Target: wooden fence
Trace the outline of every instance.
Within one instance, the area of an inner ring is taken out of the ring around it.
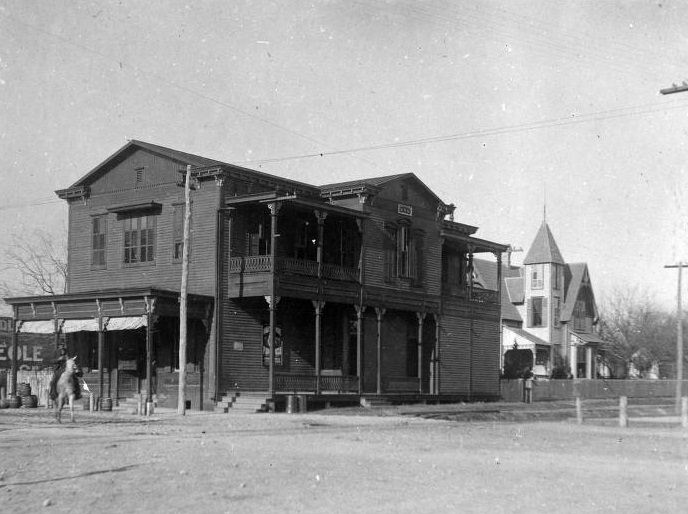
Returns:
[[[676,380],[619,380],[585,379],[553,380],[536,380],[533,384],[533,401],[564,400],[579,396],[584,399],[597,399],[616,398],[623,396],[634,398],[673,398],[676,394]],[[500,380],[501,400],[509,402],[518,402],[523,401],[524,380],[520,379],[513,380]],[[682,387],[683,395],[688,395],[688,380],[682,380]]]

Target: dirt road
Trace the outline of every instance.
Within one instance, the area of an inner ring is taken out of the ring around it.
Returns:
[[[239,415],[196,413],[182,417],[159,413],[150,420],[120,413],[78,413],[77,423],[57,425],[45,410],[0,410],[0,511],[9,513],[38,512],[106,513],[113,512],[490,512],[685,512],[688,507],[688,433],[677,427],[646,427],[580,426],[567,422],[515,423],[491,422],[456,422],[396,416],[381,417],[310,414]]]

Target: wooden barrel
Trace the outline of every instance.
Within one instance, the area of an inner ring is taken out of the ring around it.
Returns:
[[[27,395],[21,397],[21,402],[23,407],[28,408],[36,408],[38,403],[36,395]]]
[[[21,397],[31,396],[31,385],[28,383],[20,383],[18,384],[17,385],[17,395]]]
[[[19,408],[21,405],[21,397],[16,395],[10,395],[8,399],[9,399],[9,408]]]
[[[112,406],[113,406],[112,402],[112,398],[106,397],[101,399],[101,403],[100,410],[105,411],[112,411]]]

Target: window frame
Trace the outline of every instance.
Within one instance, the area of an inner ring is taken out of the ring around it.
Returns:
[[[125,267],[148,266],[155,265],[157,251],[156,247],[157,241],[157,214],[144,213],[136,215],[134,214],[123,217],[122,223],[123,231],[123,249],[122,262]],[[145,249],[146,259],[142,260],[142,249]],[[142,238],[142,234],[145,234],[145,239]],[[131,241],[136,238],[135,242]]]
[[[531,289],[535,290],[539,290],[544,289],[544,264],[540,263],[541,264],[533,264],[531,271]]]
[[[98,214],[91,217],[91,269],[107,269],[107,214]],[[100,256],[97,260],[96,256]],[[99,230],[96,232],[96,227]]]

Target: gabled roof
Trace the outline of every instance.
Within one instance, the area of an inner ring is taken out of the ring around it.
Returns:
[[[589,271],[586,263],[573,263],[565,266],[565,286],[566,288],[564,304],[562,308],[561,319],[564,322],[570,321],[572,317],[578,295],[585,281],[589,281]],[[593,300],[594,302],[594,293]]]
[[[479,281],[483,284],[486,289],[495,291],[498,289],[497,280],[497,262],[480,259],[473,259],[474,270]],[[523,321],[518,311],[510,299],[507,287],[501,287],[501,311],[502,319],[521,322]],[[516,267],[509,268],[502,264],[502,278],[508,280],[513,277],[520,277],[520,269]],[[522,282],[521,278],[517,279]]]
[[[147,150],[155,154],[163,156],[182,164],[196,166],[212,166],[226,164],[219,161],[157,145],[137,140],[130,140],[130,141],[95,167],[70,187],[70,189],[84,185],[90,182],[100,174],[109,165],[122,159],[128,154],[138,148]]]
[[[319,186],[322,195],[326,197],[337,196],[344,194],[354,194],[358,191],[367,190],[378,190],[391,182],[403,179],[410,179],[417,183],[421,188],[439,204],[448,207],[430,188],[413,173],[399,174],[348,181],[339,183],[335,183]]]
[[[543,219],[543,222],[523,262],[524,265],[544,263],[548,263],[565,264],[565,263],[547,223]]]

